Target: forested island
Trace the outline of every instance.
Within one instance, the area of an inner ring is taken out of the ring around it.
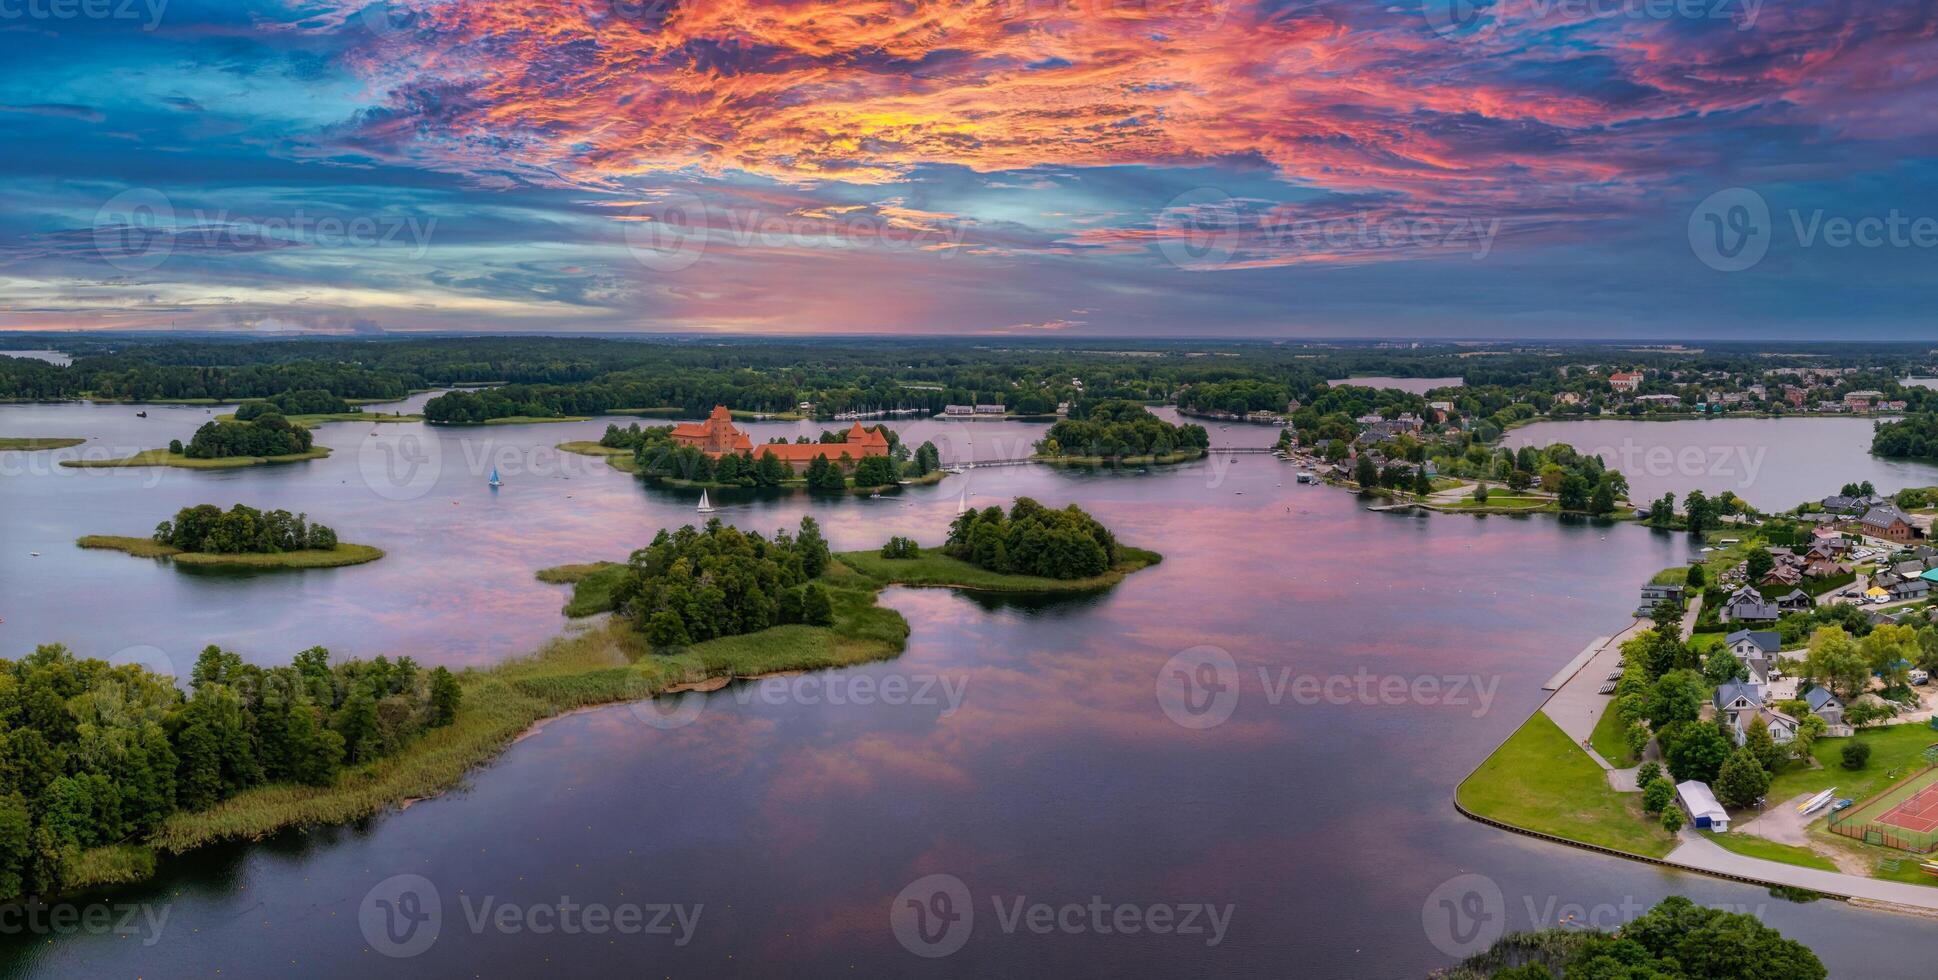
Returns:
[[[1819,957],[1808,947],[1763,924],[1757,916],[1702,906],[1682,896],[1670,896],[1614,931],[1603,931],[1589,923],[1507,935],[1455,968],[1435,973],[1436,980],[1552,980],[1559,977],[1603,978],[1610,980],[1821,980],[1828,974]]]
[[[189,468],[223,468],[304,461],[329,456],[329,448],[315,445],[311,432],[276,411],[262,411],[247,420],[214,420],[204,423],[193,435],[188,444],[174,439],[166,449],[148,450],[126,458],[105,460],[91,459],[63,460],[61,465],[78,468],[104,468],[161,465]]]
[[[1938,410],[1911,415],[1898,421],[1879,424],[1874,433],[1871,453],[1888,458],[1903,459],[1938,460]]]
[[[844,450],[849,433],[842,431],[824,431],[814,441],[803,435],[791,443],[778,439],[745,451],[724,453],[716,458],[693,446],[676,445],[672,438],[673,425],[644,426],[634,423],[627,426],[610,425],[595,446],[568,442],[559,448],[591,455],[605,455],[621,468],[670,485],[694,488],[774,488],[794,485],[813,491],[873,490],[900,484],[932,482],[942,476],[939,452],[933,443],[926,442],[911,452],[893,429],[883,425],[872,429],[888,442],[888,454],[854,458]],[[763,451],[772,445],[823,447],[800,471],[780,457],[802,455],[800,450]]]
[[[384,551],[371,546],[341,543],[332,527],[308,521],[306,514],[292,514],[285,510],[262,511],[238,503],[225,512],[215,505],[203,504],[181,509],[173,520],[161,522],[149,538],[90,535],[77,540],[79,547],[118,550],[140,557],[165,558],[182,565],[270,568],[319,568],[359,564],[383,558]]]
[[[1054,423],[1036,448],[1039,457],[1052,462],[1172,463],[1197,458],[1209,447],[1209,435],[1203,426],[1195,424],[1176,425],[1158,418],[1140,403],[1127,400],[1111,400],[1073,407],[1071,417]]]
[[[0,901],[146,877],[153,871],[156,847],[167,847],[183,825],[251,790],[284,786],[332,787],[344,773],[395,755],[430,731],[453,723],[464,700],[456,677],[442,666],[427,672],[409,658],[330,662],[329,651],[319,647],[299,652],[288,667],[260,668],[215,645],[203,650],[193,669],[186,696],[172,678],[134,666],[77,658],[63,646],[49,644],[20,661],[0,660],[0,759],[6,773],[6,792],[0,795]]]

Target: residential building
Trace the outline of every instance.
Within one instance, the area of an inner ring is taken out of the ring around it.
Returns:
[[[1729,819],[1727,812],[1718,802],[1707,784],[1696,780],[1687,780],[1676,785],[1677,800],[1689,815],[1691,825],[1698,829],[1706,829],[1724,833],[1728,829]]]
[[[1732,593],[1719,613],[1719,619],[1725,623],[1744,623],[1773,622],[1779,618],[1780,612],[1774,604],[1764,600],[1756,590],[1746,586]]]
[[[1638,370],[1630,372],[1616,372],[1610,375],[1609,382],[1611,388],[1617,392],[1630,393],[1636,391],[1645,379],[1644,372]]]
[[[1762,711],[1764,707],[1761,685],[1740,681],[1734,681],[1718,686],[1713,697],[1713,703],[1718,713],[1728,718],[1733,726]]]
[[[1767,684],[1781,646],[1781,635],[1774,631],[1738,630],[1725,636],[1724,646],[1749,669],[1751,682],[1756,685]]]
[[[1913,540],[1917,532],[1907,515],[1893,505],[1886,504],[1870,508],[1857,523],[1862,533],[1893,541],[1904,542]]]
[[[1845,727],[1843,702],[1827,689],[1822,687],[1813,687],[1802,696],[1811,712],[1824,720],[1826,724],[1833,732]]]

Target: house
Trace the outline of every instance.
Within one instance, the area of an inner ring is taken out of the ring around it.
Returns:
[[[1844,727],[1844,703],[1826,688],[1813,686],[1803,697],[1811,713],[1823,719],[1830,730],[1834,731]]]
[[[1644,372],[1638,370],[1630,372],[1616,372],[1610,375],[1609,382],[1611,388],[1618,392],[1631,393],[1637,390],[1645,378]]]
[[[1901,577],[1910,578],[1921,576],[1927,568],[1922,561],[1912,560],[1906,560],[1892,566],[1891,571]]]
[[[1781,645],[1781,635],[1774,631],[1739,630],[1724,636],[1724,646],[1749,668],[1752,683],[1759,685],[1767,683],[1770,670],[1774,667]]]
[[[1640,603],[1634,614],[1636,618],[1649,618],[1655,605],[1665,599],[1673,602],[1680,608],[1684,605],[1685,587],[1681,585],[1667,585],[1645,584],[1640,591]]]
[[[1004,406],[1000,404],[987,404],[979,403],[974,406],[974,414],[980,416],[994,415],[995,416],[1001,416],[1005,414],[1006,410]]]
[[[1747,721],[1748,717],[1764,710],[1761,686],[1752,682],[1732,681],[1718,687],[1713,696],[1713,703],[1719,714],[1728,717],[1732,725]]]
[[[723,406],[716,406],[705,422],[677,424],[670,435],[675,445],[696,448],[715,460],[729,453],[761,456],[774,455],[797,472],[804,471],[817,456],[827,456],[832,462],[844,454],[854,459],[872,456],[886,456],[891,452],[888,440],[882,428],[866,429],[858,421],[847,431],[844,443],[774,443],[755,446],[748,435],[732,425],[730,410]]]
[[[1718,803],[1707,784],[1693,779],[1676,784],[1677,799],[1688,814],[1692,825],[1699,829],[1707,829],[1719,832],[1727,831],[1729,822],[1727,811]]]
[[[1634,400],[1639,404],[1665,408],[1679,406],[1683,403],[1681,396],[1672,394],[1650,394],[1637,396]]]
[[[1815,599],[1808,593],[1800,589],[1796,589],[1774,600],[1780,613],[1803,612],[1810,610],[1815,604]]]
[[[974,415],[974,410],[972,406],[950,404],[945,406],[944,413],[945,417],[967,417]]]
[[[1767,602],[1754,588],[1744,587],[1731,594],[1719,614],[1719,619],[1726,623],[1738,623],[1773,622],[1780,617],[1780,611],[1773,603]]]
[[[1851,514],[1860,513],[1885,503],[1885,499],[1875,494],[1854,496],[1834,495],[1821,499],[1820,504],[1825,511]]]
[[[1886,504],[1869,508],[1858,522],[1858,528],[1863,533],[1894,541],[1907,542],[1915,538],[1916,532],[1907,515],[1893,505]]]
[[[1794,741],[1797,735],[1799,725],[1797,721],[1786,714],[1765,707],[1753,716],[1747,715],[1741,716],[1732,726],[1734,741],[1739,747],[1745,744],[1751,717],[1761,717],[1775,745],[1784,745]]]
[[[1906,601],[1926,598],[1930,594],[1932,582],[1921,577],[1899,579],[1887,587],[1891,601]]]
[[[1802,571],[1798,566],[1790,563],[1780,563],[1775,565],[1760,579],[1758,584],[1769,586],[1789,586],[1794,587],[1800,585],[1803,576]]]
[[[1854,411],[1867,411],[1875,404],[1883,400],[1883,393],[1875,390],[1858,390],[1847,393],[1843,399],[1844,404]]]

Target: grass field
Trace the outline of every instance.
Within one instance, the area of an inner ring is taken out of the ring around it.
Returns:
[[[1611,700],[1591,733],[1590,741],[1595,751],[1611,764],[1619,768],[1627,768],[1639,762],[1629,751],[1620,717]]]
[[[836,556],[863,575],[882,583],[922,587],[944,587],[984,591],[1038,593],[1084,592],[1107,588],[1120,582],[1126,575],[1159,562],[1163,558],[1155,552],[1120,545],[1120,561],[1114,569],[1100,576],[1067,580],[993,572],[929,548],[914,559],[885,559],[876,551],[843,552]]]
[[[82,438],[42,437],[0,437],[0,451],[38,451],[65,448],[83,444],[86,440]]]
[[[184,552],[171,546],[158,543],[149,538],[99,535],[89,535],[76,540],[81,548],[115,550],[139,557],[168,559],[183,566],[271,569],[340,567],[366,563],[382,558],[385,554],[381,549],[370,546],[344,543],[331,550],[306,550],[274,553],[222,554]]]
[[[1938,733],[1921,722],[1862,730],[1852,737],[1870,744],[1872,752],[1865,768],[1853,771],[1841,767],[1841,751],[1851,740],[1843,738],[1823,738],[1813,744],[1812,753],[1823,768],[1806,770],[1792,765],[1775,775],[1767,794],[1770,800],[1789,799],[1801,794],[1812,794],[1835,785],[1838,796],[1862,801],[1881,792],[1895,781],[1889,778],[1890,770],[1900,770],[1900,777],[1922,770],[1925,766],[1922,755],[1926,747],[1938,742]]]
[[[1457,788],[1456,798],[1466,810],[1510,825],[1645,856],[1661,857],[1673,849],[1674,839],[1640,809],[1640,793],[1619,793],[1610,787],[1602,769],[1544,713],[1538,711]]]
[[[629,457],[633,455],[632,449],[608,447],[596,441],[588,440],[561,442],[554,447],[559,450],[587,456],[604,457]]]
[[[1554,501],[1547,498],[1523,496],[1492,492],[1486,502],[1479,502],[1470,497],[1447,503],[1434,503],[1430,505],[1435,509],[1462,511],[1481,510],[1506,513],[1524,511],[1531,512],[1558,508]]]
[[[1833,862],[1806,848],[1780,843],[1745,833],[1726,833],[1720,834],[1704,831],[1701,836],[1727,850],[1748,857],[1779,862],[1797,866],[1835,872],[1840,870]]]
[[[628,566],[613,561],[556,566],[539,570],[536,574],[538,580],[552,584],[570,584],[574,586],[573,593],[563,611],[566,616],[576,618],[612,610],[612,591],[624,575]]]
[[[157,466],[165,466],[189,469],[228,469],[299,462],[324,458],[332,453],[328,447],[315,446],[305,453],[266,457],[252,457],[194,458],[160,449],[147,450],[126,458],[105,460],[91,459],[61,460],[61,466],[75,468],[111,468]]]

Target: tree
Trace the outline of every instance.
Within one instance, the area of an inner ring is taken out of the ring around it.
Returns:
[[[1699,562],[1689,566],[1685,581],[1689,591],[1701,591],[1706,585],[1706,573],[1705,566]]]
[[[809,578],[819,577],[831,561],[831,551],[816,522],[812,517],[803,516],[794,540],[794,548],[801,557],[803,573]]]
[[[833,613],[830,599],[826,590],[817,583],[810,582],[804,588],[802,598],[802,615],[804,623],[814,626],[830,626],[833,622]]]
[[[1841,754],[1841,765],[1848,770],[1859,770],[1865,767],[1871,752],[1871,746],[1866,742],[1854,740],[1842,747]]]
[[[1775,742],[1763,717],[1759,714],[1751,719],[1745,729],[1745,739],[1743,748],[1748,750],[1766,772],[1773,772],[1782,758],[1782,754]]]
[[[1647,784],[1643,789],[1643,808],[1646,813],[1655,814],[1661,812],[1673,802],[1674,790],[1670,783],[1660,778]]]
[[[1660,820],[1662,827],[1671,834],[1677,833],[1684,826],[1685,819],[1681,810],[1673,805],[1662,809]]]
[[[431,725],[439,727],[451,724],[456,718],[462,699],[462,689],[453,673],[445,667],[439,666],[432,670],[430,684],[430,698],[432,713]]]
[[[1715,793],[1718,801],[1727,807],[1742,808],[1754,805],[1768,789],[1769,776],[1750,748],[1746,746],[1734,752],[1722,766],[1715,784]]]
[[[1371,489],[1377,486],[1379,481],[1378,468],[1369,455],[1363,453],[1359,455],[1355,467],[1355,483],[1363,490]]]
[[[854,482],[857,487],[876,487],[894,484],[897,480],[895,463],[887,456],[865,456],[856,464]]]
[[[1589,502],[1588,509],[1593,515],[1607,515],[1615,510],[1617,499],[1612,482],[1605,479],[1597,483]]]
[[[683,648],[691,645],[692,640],[680,615],[669,609],[662,609],[652,614],[646,625],[646,634],[648,642],[657,650],[664,651]]]
[[[1422,497],[1432,494],[1432,484],[1425,471],[1424,467],[1415,468],[1412,489],[1415,494]]]
[[[1805,714],[1799,722],[1798,732],[1788,747],[1793,757],[1798,760],[1809,760],[1812,756],[1812,749],[1816,741],[1825,735],[1828,727],[1823,718],[1813,714]]]
[[[1489,486],[1484,482],[1480,482],[1473,492],[1473,498],[1475,502],[1484,504],[1488,501],[1489,495]]]
[[[1745,562],[1747,579],[1752,583],[1758,582],[1773,569],[1775,562],[1773,555],[1765,548],[1760,545],[1751,549],[1746,556]]]
[[[1748,671],[1742,661],[1730,650],[1720,646],[1713,649],[1704,657],[1703,668],[1703,677],[1710,686],[1715,687],[1734,681],[1747,679]]]
[[[1700,675],[1688,670],[1673,670],[1659,677],[1649,695],[1645,709],[1646,717],[1658,732],[1670,725],[1680,722],[1694,722],[1699,715],[1702,706],[1707,700],[1709,687]]]
[[[1710,506],[1704,494],[1698,490],[1692,490],[1685,496],[1685,509],[1689,534],[1694,535],[1701,535],[1707,528],[1710,516]]]
[[[1712,783],[1734,748],[1729,737],[1715,725],[1701,722],[1684,722],[1658,733],[1658,740],[1663,743],[1665,759],[1671,774],[1678,782],[1693,779]]]
[[[1814,683],[1827,687],[1847,701],[1863,691],[1869,682],[1870,670],[1857,645],[1843,628],[1825,625],[1816,629],[1811,635],[1804,663],[1804,676]]]
[[[1588,481],[1577,473],[1569,473],[1561,478],[1557,491],[1557,502],[1561,509],[1567,511],[1582,511],[1587,509],[1591,490]]]
[[[1638,767],[1636,780],[1639,787],[1645,787],[1655,782],[1662,781],[1663,775],[1661,767],[1657,762],[1649,761]]]

